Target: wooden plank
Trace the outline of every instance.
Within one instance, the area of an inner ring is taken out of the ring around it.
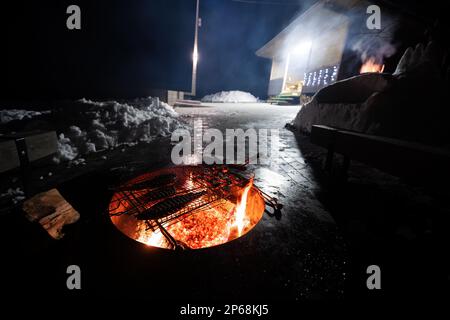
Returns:
[[[175,106],[182,107],[204,107],[200,101],[192,100],[178,100],[177,102],[176,100]]]
[[[402,140],[348,131],[320,125],[313,125],[311,133],[311,142],[328,149],[327,163],[326,167],[331,170],[331,163],[334,152],[345,156],[345,163],[344,167],[350,165],[350,159],[358,161],[393,175],[423,182],[446,181],[450,176],[450,151],[445,149],[439,148]]]
[[[25,138],[25,142],[29,161],[32,162],[46,157],[56,153],[58,148],[57,141],[57,136],[55,131],[49,131],[51,132],[46,132],[39,134],[29,136]]]
[[[443,149],[430,147],[415,143],[395,139],[344,131],[338,131],[336,134],[336,140],[334,144],[334,151],[361,162],[391,174],[398,176],[422,180],[430,180],[440,177],[450,177],[450,152]]]
[[[336,137],[338,130],[334,128],[328,126],[318,125],[314,125],[312,126],[311,135],[311,142],[318,145],[326,148],[330,148],[334,145]]]
[[[19,167],[20,165],[20,161],[15,142],[14,140],[0,140],[0,173],[2,173]]]
[[[32,162],[46,157],[56,153],[58,148],[57,141],[57,136],[55,131],[49,131],[45,132],[39,131],[33,131],[29,132],[25,132],[7,135],[4,135],[5,138],[10,139],[16,141],[16,148],[17,146],[17,141],[24,140],[23,141],[25,150],[18,150],[18,152],[25,151],[27,158],[28,162]]]
[[[72,224],[78,221],[80,217],[79,213],[64,199],[57,189],[53,189],[36,195],[24,202],[23,208],[29,221],[38,221],[41,226],[45,229],[52,238],[56,239],[60,239],[64,236],[63,227],[69,224]]]

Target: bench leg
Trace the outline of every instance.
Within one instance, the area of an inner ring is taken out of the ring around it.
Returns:
[[[334,150],[332,148],[328,148],[328,150],[325,165],[325,170],[329,173],[333,172],[332,171],[333,162],[334,154]]]
[[[21,138],[16,140],[16,145],[19,156],[21,166],[20,171],[21,169],[21,176],[23,188],[24,193],[26,197],[29,197],[31,193],[30,192],[30,185],[29,181],[30,181],[31,170],[30,163],[28,158],[27,149],[24,138]]]

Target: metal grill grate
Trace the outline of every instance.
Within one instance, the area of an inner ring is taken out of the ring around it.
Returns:
[[[228,201],[233,201],[238,191],[248,184],[249,180],[237,173],[233,172],[226,166],[189,166],[184,170],[178,166],[173,169],[173,173],[156,176],[149,174],[113,188],[117,193],[110,205],[110,216],[128,215],[140,220],[145,220],[146,230],[158,231],[158,228],[174,249],[181,247],[167,230],[168,227],[199,211],[219,206]],[[271,206],[275,212],[280,210],[281,206],[276,199],[269,196],[260,190],[255,188],[261,194],[267,205]]]

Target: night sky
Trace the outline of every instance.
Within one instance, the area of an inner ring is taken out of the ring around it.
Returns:
[[[191,91],[192,54],[194,33],[195,0],[71,0],[23,1],[17,0],[8,5],[2,4],[0,15],[0,68],[4,81],[1,92],[0,100],[25,100],[79,98],[123,98],[148,96],[151,89],[158,88]],[[269,60],[257,57],[254,52],[281,31],[301,11],[311,6],[314,0],[201,0],[200,13],[202,20],[199,36],[198,97],[221,90],[244,90],[262,98],[266,96],[271,64]],[[66,28],[66,8],[72,4],[80,5],[82,13],[82,30],[71,31]],[[404,5],[407,0],[401,0],[399,6],[403,10],[412,10],[422,15],[425,11],[436,12],[434,7],[425,5],[423,1],[408,1],[408,6]]]
[[[194,33],[194,13],[195,5],[192,1],[180,0],[124,1],[113,0],[79,1],[51,0],[53,1],[17,2],[1,11],[2,17],[0,28],[2,45],[1,69],[8,81],[2,97],[39,98],[59,98],[100,97],[111,98],[145,96],[150,88],[161,88],[174,87],[182,89],[190,89],[191,75],[191,58]],[[66,8],[71,4],[78,4],[81,9],[82,30],[68,30],[66,26]]]
[[[257,57],[255,52],[276,35],[296,16],[301,9],[309,6],[313,1],[284,0],[266,1],[265,0],[244,2],[225,0],[203,0],[201,8],[202,26],[200,30],[199,57],[199,80],[198,95],[202,95],[222,90],[244,90],[262,98],[266,97],[271,65],[270,60]]]
[[[1,100],[58,99],[87,97],[94,98],[124,98],[148,95],[151,88],[165,88],[191,91],[192,50],[194,34],[195,0],[107,0],[78,0],[74,1],[52,0],[39,2],[17,1],[1,9],[0,33],[2,48],[0,64],[3,78],[7,80],[1,95]],[[267,80],[270,70],[270,61],[256,57],[255,51],[280,31],[292,18],[300,7],[297,0],[275,0],[286,5],[238,2],[230,0],[201,0],[202,29],[200,29],[199,48],[200,55],[198,85],[198,96],[220,90],[237,89],[249,91],[262,97],[267,91]],[[66,7],[75,3],[81,7],[82,30],[71,31],[66,28]]]

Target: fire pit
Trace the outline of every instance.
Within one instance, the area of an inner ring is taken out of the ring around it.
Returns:
[[[109,206],[109,211],[112,222],[119,230],[132,239],[151,246],[169,249],[200,249],[220,245],[242,236],[248,232],[259,222],[265,210],[265,200],[275,208],[279,206],[274,199],[269,197],[253,185],[253,178],[245,178],[231,170],[226,166],[181,166],[162,169],[142,175],[115,188],[115,192]]]

